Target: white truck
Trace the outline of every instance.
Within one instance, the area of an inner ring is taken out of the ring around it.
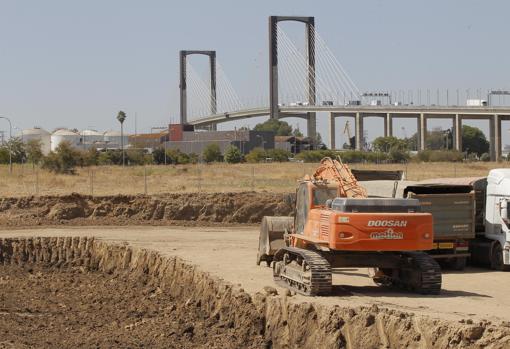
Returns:
[[[470,250],[472,262],[480,264],[490,265],[492,269],[501,270],[510,270],[510,222],[509,218],[510,198],[510,169],[494,169],[489,172],[488,178],[473,182],[474,190],[485,194],[477,196],[476,204],[484,208],[484,227],[483,231],[477,231],[477,237],[470,241]]]
[[[478,99],[467,99],[466,102],[466,106],[486,106],[488,105],[486,100]]]
[[[463,269],[467,258],[470,258],[471,264],[488,266],[497,270],[510,270],[510,169],[492,169],[486,178],[446,178],[423,181],[406,188],[404,192],[404,196],[416,198],[420,201],[422,211],[433,213],[434,221],[434,231],[436,246],[430,253],[437,259],[451,262],[455,269]]]

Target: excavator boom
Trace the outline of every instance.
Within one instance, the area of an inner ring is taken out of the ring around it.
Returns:
[[[320,181],[330,183],[334,182],[338,184],[338,197],[357,198],[367,198],[367,194],[366,189],[361,186],[356,179],[348,166],[340,161],[326,157],[321,160],[319,167],[317,168],[312,176],[315,181]]]

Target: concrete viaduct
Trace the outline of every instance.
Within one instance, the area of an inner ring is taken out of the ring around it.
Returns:
[[[361,150],[363,146],[362,139],[364,128],[364,119],[368,117],[380,117],[384,119],[384,136],[393,136],[393,119],[398,118],[415,118],[417,123],[418,136],[418,149],[424,151],[428,119],[452,119],[454,138],[454,149],[458,150],[462,149],[461,133],[457,131],[462,128],[462,121],[476,119],[489,121],[490,129],[489,136],[491,160],[495,161],[500,159],[502,150],[501,135],[501,121],[510,119],[510,107],[451,107],[405,106],[306,106],[289,107],[283,106],[279,107],[278,118],[299,117],[315,124],[316,118],[309,118],[309,115],[321,112],[329,114],[329,132],[332,149],[336,149],[335,121],[337,117],[352,117],[355,122],[356,149]],[[269,107],[249,109],[228,113],[222,113],[188,122],[198,127],[207,127],[223,122],[244,119],[252,117],[270,115]]]

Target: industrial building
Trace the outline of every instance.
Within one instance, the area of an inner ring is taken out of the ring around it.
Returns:
[[[78,149],[81,145],[81,138],[80,134],[71,130],[67,129],[59,129],[54,132],[51,136],[51,151],[55,151],[60,144],[65,141],[69,143],[73,147]]]
[[[192,153],[201,154],[207,145],[215,143],[218,144],[222,153],[231,145],[233,145],[240,149],[243,154],[246,154],[255,148],[259,147],[265,149],[274,149],[275,145],[275,136],[273,132],[267,131],[238,130],[228,131],[195,131],[192,126],[176,124],[169,125],[168,141],[163,144],[166,149],[177,149],[185,153]]]
[[[45,156],[51,151],[55,151],[59,144],[66,140],[73,148],[85,150],[92,148],[101,149],[120,149],[122,136],[119,131],[109,131],[102,133],[95,130],[84,130],[80,132],[73,130],[62,128],[58,129],[51,133],[41,128],[36,127],[22,130],[18,135],[21,140],[25,144],[32,140],[36,140],[40,141],[42,151]],[[124,135],[124,145],[128,147],[128,135]]]
[[[129,136],[129,146],[132,148],[141,148],[148,149],[149,151],[162,146],[163,143],[169,141],[169,131],[167,130],[162,132],[145,134],[138,134]]]
[[[304,150],[309,150],[313,149],[313,145],[312,140],[308,137],[286,136],[275,136],[275,149],[282,149],[290,152],[293,154],[299,153]]]
[[[23,143],[27,143],[34,140],[39,141],[41,146],[41,150],[44,155],[47,155],[51,150],[51,134],[47,131],[41,128],[35,127],[34,128],[22,130],[20,134],[20,137]]]

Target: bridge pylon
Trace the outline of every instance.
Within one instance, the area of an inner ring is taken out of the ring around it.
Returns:
[[[307,51],[307,55],[308,75],[307,79],[308,83],[308,101],[309,105],[315,105],[316,101],[315,50],[315,21],[314,17],[286,16],[269,16],[269,65],[270,101],[270,118],[279,118],[278,87],[278,43],[277,26],[279,22],[286,21],[293,21],[305,23],[305,36]],[[316,117],[315,113],[308,113],[308,136],[315,138],[316,134]]]
[[[187,55],[205,55],[209,57],[210,75],[210,100],[211,116],[217,113],[216,83],[216,51],[210,50],[182,50],[179,52],[180,70],[180,123],[185,124],[188,122],[187,117],[187,68],[186,70],[187,62]]]

